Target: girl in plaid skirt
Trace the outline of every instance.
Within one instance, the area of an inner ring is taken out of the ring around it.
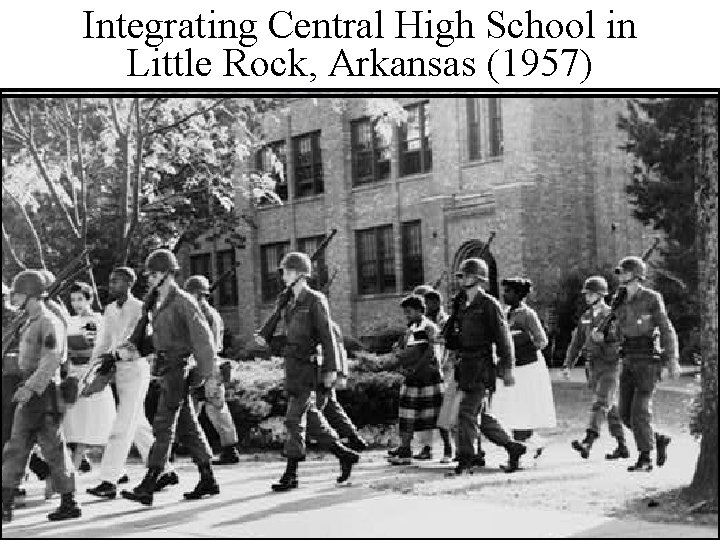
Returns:
[[[439,335],[439,329],[425,315],[425,303],[423,297],[416,295],[410,295],[403,300],[401,304],[408,322],[408,331],[395,349],[395,353],[399,363],[407,376],[400,392],[399,415],[399,426],[402,444],[390,458],[390,463],[399,465],[410,464],[412,460],[411,444],[414,432],[435,429],[438,414],[442,404],[444,387],[439,362],[439,345],[436,341]]]

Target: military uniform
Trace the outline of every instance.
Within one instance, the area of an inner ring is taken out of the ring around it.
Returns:
[[[610,307],[602,301],[596,309],[591,307],[582,314],[566,354],[565,367],[569,369],[573,367],[581,355],[585,358],[589,386],[594,395],[590,418],[587,428],[588,438],[595,439],[599,436],[602,424],[606,417],[610,434],[617,440],[619,445],[625,447],[625,436],[617,405],[617,393],[619,382],[619,342],[612,336],[602,342],[595,342],[590,335],[610,314]]]
[[[337,380],[330,388],[323,388],[319,397],[318,405],[325,404],[320,409],[330,426],[337,431],[339,437],[348,440],[348,447],[356,451],[362,451],[367,448],[367,444],[359,434],[357,428],[349,417],[337,398],[336,387],[344,388],[348,374],[347,355],[343,343],[343,336],[338,323],[331,322],[335,340],[336,351],[335,352]],[[321,430],[321,422],[318,414],[309,414],[308,419],[307,431],[313,436]],[[324,355],[320,352],[317,365],[324,365]]]
[[[132,491],[122,491],[123,497],[148,505],[152,504],[153,494],[157,487],[157,480],[169,459],[176,432],[197,465],[201,474],[200,482],[193,492],[185,493],[185,498],[194,499],[206,494],[219,493],[211,468],[212,451],[200,426],[190,394],[191,383],[207,380],[211,376],[215,363],[215,349],[213,337],[209,326],[195,299],[188,293],[180,289],[175,283],[171,283],[163,301],[152,310],[152,335],[156,358],[156,373],[160,378],[160,395],[153,423],[153,432],[155,439],[148,458],[148,472],[140,485]],[[191,354],[194,358],[196,365],[191,373],[189,362]]]
[[[148,459],[148,467],[162,469],[169,458],[176,428],[194,460],[199,463],[210,463],[212,452],[200,427],[188,394],[189,358],[192,353],[196,362],[197,376],[204,381],[211,376],[215,363],[214,343],[210,329],[195,299],[175,285],[172,285],[163,303],[152,312],[153,343],[157,355],[161,380],[161,393],[153,424],[155,440]],[[189,407],[182,407],[187,400]]]
[[[658,437],[665,446],[666,437],[655,433],[652,426],[652,402],[657,383],[660,379],[662,364],[678,361],[678,345],[676,333],[668,317],[662,297],[658,292],[640,285],[636,293],[624,301],[617,309],[616,332],[621,344],[622,367],[620,381],[619,413],[625,425],[633,431],[638,450],[642,453],[648,454],[653,450]],[[654,336],[657,329],[660,333],[661,351],[656,351]],[[659,453],[659,466],[664,461]]]
[[[75,487],[74,473],[62,434],[57,395],[58,372],[61,363],[65,333],[63,325],[43,303],[38,303],[20,332],[18,363],[24,387],[33,393],[27,402],[19,404],[15,411],[10,438],[3,450],[2,465],[2,478],[4,511],[8,497],[7,490],[14,491],[22,482],[30,453],[34,445],[38,443],[50,468],[50,474],[55,488],[63,497],[63,506],[73,507],[73,515],[64,517],[78,517],[80,513],[72,498]],[[50,518],[55,519],[51,513]]]
[[[487,407],[487,398],[495,391],[496,371],[493,356],[493,345],[495,345],[499,361],[498,370],[512,369],[514,365],[514,356],[511,336],[500,305],[497,300],[480,290],[469,304],[465,301],[459,302],[458,311],[456,315],[459,327],[459,361],[455,370],[455,379],[463,395],[459,409],[458,458],[462,465],[472,461],[475,456],[475,442],[478,437],[478,415],[483,413]],[[506,431],[496,421],[484,427],[484,434],[495,443],[506,448],[513,443]]]
[[[2,360],[2,448],[9,439],[16,405],[12,400],[13,395],[22,382],[22,375],[18,367],[18,352],[17,339],[13,339],[14,343],[13,342]],[[7,308],[3,303],[2,312],[2,325],[3,329],[7,329],[18,313],[14,310]],[[5,289],[4,283],[2,288]]]
[[[315,437],[322,446],[331,446],[338,441],[338,435],[321,412],[327,399],[327,394],[332,385],[325,382],[337,373],[337,346],[331,326],[327,301],[323,294],[309,289],[303,289],[295,300],[287,306],[284,315],[287,342],[283,351],[285,362],[285,388],[289,398],[285,423],[289,434],[285,446],[285,453],[289,458],[304,459],[306,450],[305,444],[306,418],[311,417],[311,423],[316,429]],[[318,358],[316,351],[318,343],[322,345],[322,366],[318,366],[313,360]],[[320,388],[321,392],[315,395],[315,391]]]
[[[212,373],[205,384],[205,411],[208,418],[219,435],[221,445],[224,449],[220,460],[214,464],[223,464],[240,461],[235,447],[238,443],[237,431],[230,411],[225,398],[225,391],[219,364],[216,361]],[[219,353],[222,349],[224,325],[221,315],[206,300],[200,300],[199,305],[212,331],[217,352]]]

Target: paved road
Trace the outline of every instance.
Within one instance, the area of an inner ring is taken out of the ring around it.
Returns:
[[[194,466],[185,460],[177,464],[182,484],[159,495],[153,508],[141,507],[124,500],[98,501],[85,494],[80,495],[83,512],[82,519],[56,524],[45,521],[45,515],[58,501],[47,503],[42,499],[42,484],[31,481],[25,508],[17,509],[14,522],[3,527],[3,537],[158,537],[358,537],[571,537],[717,537],[717,529],[622,521],[602,516],[492,503],[492,492],[486,497],[463,497],[444,495],[405,494],[398,490],[376,489],[388,476],[402,475],[403,471],[388,468],[377,451],[354,474],[355,484],[350,487],[336,487],[333,482],[338,469],[334,459],[312,459],[302,465],[303,481],[300,489],[284,494],[270,493],[269,484],[280,476],[283,465],[280,461],[263,457],[258,462],[249,457],[242,464],[219,470],[222,493],[219,497],[193,502],[180,501],[182,491],[191,488],[197,477]],[[492,472],[481,478],[491,485],[507,478],[500,472]],[[95,473],[81,477],[79,484],[85,489],[96,481]],[[144,472],[138,463],[130,466],[130,476],[137,480]]]

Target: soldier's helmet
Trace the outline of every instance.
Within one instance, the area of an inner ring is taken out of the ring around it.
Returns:
[[[205,276],[201,275],[193,275],[186,280],[184,284],[184,288],[188,293],[193,294],[199,294],[210,295],[210,285],[208,280]]]
[[[29,297],[41,298],[46,292],[45,280],[41,272],[36,270],[24,270],[17,274],[14,279],[12,285],[12,292],[16,294],[23,294]]]
[[[489,271],[487,263],[483,260],[478,258],[470,258],[463,261],[460,265],[455,277],[462,278],[464,274],[474,275],[482,281],[488,281],[489,277]]]
[[[120,275],[124,277],[127,282],[132,286],[136,281],[137,277],[135,272],[132,268],[124,266],[120,266],[122,267],[117,267],[112,270],[112,274]]]
[[[640,257],[634,256],[629,256],[622,259],[619,264],[615,269],[615,274],[620,274],[626,272],[630,272],[635,277],[641,280],[645,280],[647,273],[647,265]]]
[[[294,270],[300,274],[308,276],[312,274],[312,264],[310,258],[307,254],[299,252],[290,252],[284,256],[280,264],[280,268],[283,270]]]
[[[56,280],[54,273],[46,269],[41,269],[37,271],[39,272],[43,280],[45,288],[48,289]]]
[[[591,276],[585,280],[581,293],[594,293],[599,294],[604,296],[608,294],[609,291],[607,282],[605,278],[601,276]]]
[[[179,267],[177,259],[174,253],[168,249],[159,249],[152,252],[147,258],[145,262],[146,271],[155,272],[174,272],[180,269]]]

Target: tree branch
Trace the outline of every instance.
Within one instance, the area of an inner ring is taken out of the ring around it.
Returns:
[[[7,187],[3,181],[2,185],[3,189],[20,211],[23,218],[28,227],[35,245],[42,268],[46,268],[46,266],[42,249],[42,245],[38,233],[25,208],[15,196]],[[4,177],[4,170],[3,175]]]
[[[71,144],[71,140],[69,130],[68,128],[65,129],[66,145],[66,167],[73,205],[75,222],[80,223],[79,209],[78,206],[77,190],[73,181],[72,175]]]
[[[124,135],[123,131],[120,126],[118,116],[116,103],[114,98],[109,98],[109,102],[111,110],[111,115],[115,129],[119,137],[123,137]]]
[[[4,222],[2,224],[2,234],[3,254],[7,253],[12,261],[16,266],[22,270],[26,269],[25,265],[21,262],[14,250],[10,242],[9,236],[6,230]]]
[[[25,134],[25,138],[24,143],[30,152],[40,173],[50,192],[52,199],[56,203],[63,213],[74,235],[79,238],[80,234],[66,206],[62,201],[53,182],[50,178],[46,168],[40,156],[37,148],[32,138],[32,131],[26,131],[20,123],[12,100],[6,99],[7,108],[9,112],[14,125],[17,130]]]
[[[196,111],[190,114],[171,124],[157,128],[145,134],[145,136],[149,136],[169,130],[179,126],[194,117],[205,113],[219,106],[223,103],[229,100],[231,98],[221,98],[214,103],[210,106]]]
[[[78,108],[78,114],[75,126],[76,143],[78,158],[78,176],[80,183],[81,193],[80,202],[82,209],[82,224],[78,223],[81,229],[83,249],[87,248],[88,219],[87,204],[87,185],[85,173],[85,168],[83,155],[82,138],[82,131],[83,127],[82,120],[82,98],[78,98],[77,104]]]
[[[157,106],[161,102],[162,98],[155,98],[153,102],[149,108],[146,112],[142,120],[142,127],[144,128],[145,125],[151,113]]]

